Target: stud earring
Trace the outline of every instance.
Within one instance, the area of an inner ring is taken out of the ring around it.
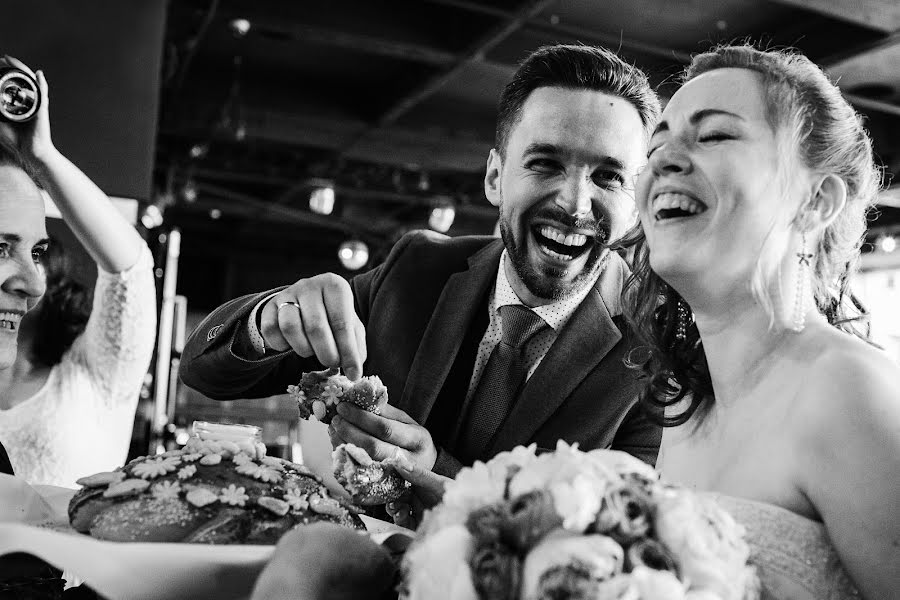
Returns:
[[[801,251],[796,254],[798,261],[797,271],[795,279],[795,292],[792,325],[791,329],[798,333],[803,331],[805,327],[806,313],[806,298],[805,293],[809,284],[811,264],[814,254],[807,251],[806,233],[803,233],[801,239]]]

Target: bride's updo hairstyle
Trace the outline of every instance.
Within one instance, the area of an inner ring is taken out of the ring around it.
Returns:
[[[783,178],[790,178],[799,163],[814,173],[833,173],[845,182],[848,194],[844,208],[816,239],[811,239],[813,258],[810,280],[816,306],[832,325],[866,339],[868,330],[859,326],[863,310],[849,292],[849,277],[856,269],[866,228],[866,216],[881,187],[881,173],[874,163],[872,145],[860,117],[821,70],[805,56],[784,50],[762,51],[743,45],[721,47],[694,57],[683,78],[684,83],[704,73],[723,68],[745,68],[762,75],[767,107],[767,118],[777,137]],[[664,426],[676,426],[688,421],[697,409],[707,413],[714,400],[708,367],[697,327],[691,322],[681,340],[676,335],[680,295],[651,270],[646,241],[638,226],[630,240],[634,247],[634,270],[625,287],[627,315],[638,343],[629,359],[631,366],[642,371],[647,380],[640,399],[652,419]],[[770,315],[774,328],[777,314],[772,275],[783,260],[783,249],[764,248],[756,267],[751,286],[754,296]],[[678,404],[688,397],[688,408],[676,414],[665,414],[666,407]]]

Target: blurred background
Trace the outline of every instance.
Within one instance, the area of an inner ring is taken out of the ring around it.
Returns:
[[[296,408],[285,396],[255,401],[214,402],[182,386],[175,375],[184,338],[209,311],[226,300],[328,270],[351,275],[379,263],[397,238],[410,229],[428,227],[452,235],[493,233],[497,215],[483,195],[483,169],[492,143],[498,95],[521,59],[542,44],[580,42],[608,47],[646,71],[664,99],[675,90],[675,80],[690,56],[718,42],[752,40],[770,46],[798,48],[828,71],[867,122],[888,183],[871,218],[862,269],[854,287],[869,309],[876,340],[900,357],[900,185],[892,185],[900,171],[900,3],[893,0],[344,0],[31,0],[26,3],[5,3],[0,28],[3,51],[45,71],[51,85],[54,138],[58,146],[112,196],[144,235],[156,257],[160,322],[158,349],[136,415],[132,455],[143,454],[184,437],[193,419],[259,424],[273,453],[289,456],[297,441]],[[83,260],[75,275],[91,286],[96,275],[91,261]],[[53,235],[68,237],[64,224],[51,223]]]

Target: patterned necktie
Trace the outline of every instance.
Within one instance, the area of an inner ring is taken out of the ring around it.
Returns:
[[[530,309],[521,305],[507,305],[499,308],[502,320],[502,337],[492,351],[472,398],[461,429],[459,451],[462,456],[474,460],[479,459],[512,407],[526,380],[528,368],[524,353],[527,342],[548,326],[544,320]]]

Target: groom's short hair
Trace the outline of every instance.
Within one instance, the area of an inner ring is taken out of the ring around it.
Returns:
[[[598,91],[623,98],[635,107],[644,125],[648,138],[658,119],[661,111],[659,98],[651,88],[646,75],[639,69],[625,62],[614,53],[602,48],[584,45],[552,45],[541,47],[526,58],[519,66],[512,79],[505,87],[500,97],[494,147],[503,157],[510,133],[521,117],[522,108],[532,92],[540,87],[557,87]]]

